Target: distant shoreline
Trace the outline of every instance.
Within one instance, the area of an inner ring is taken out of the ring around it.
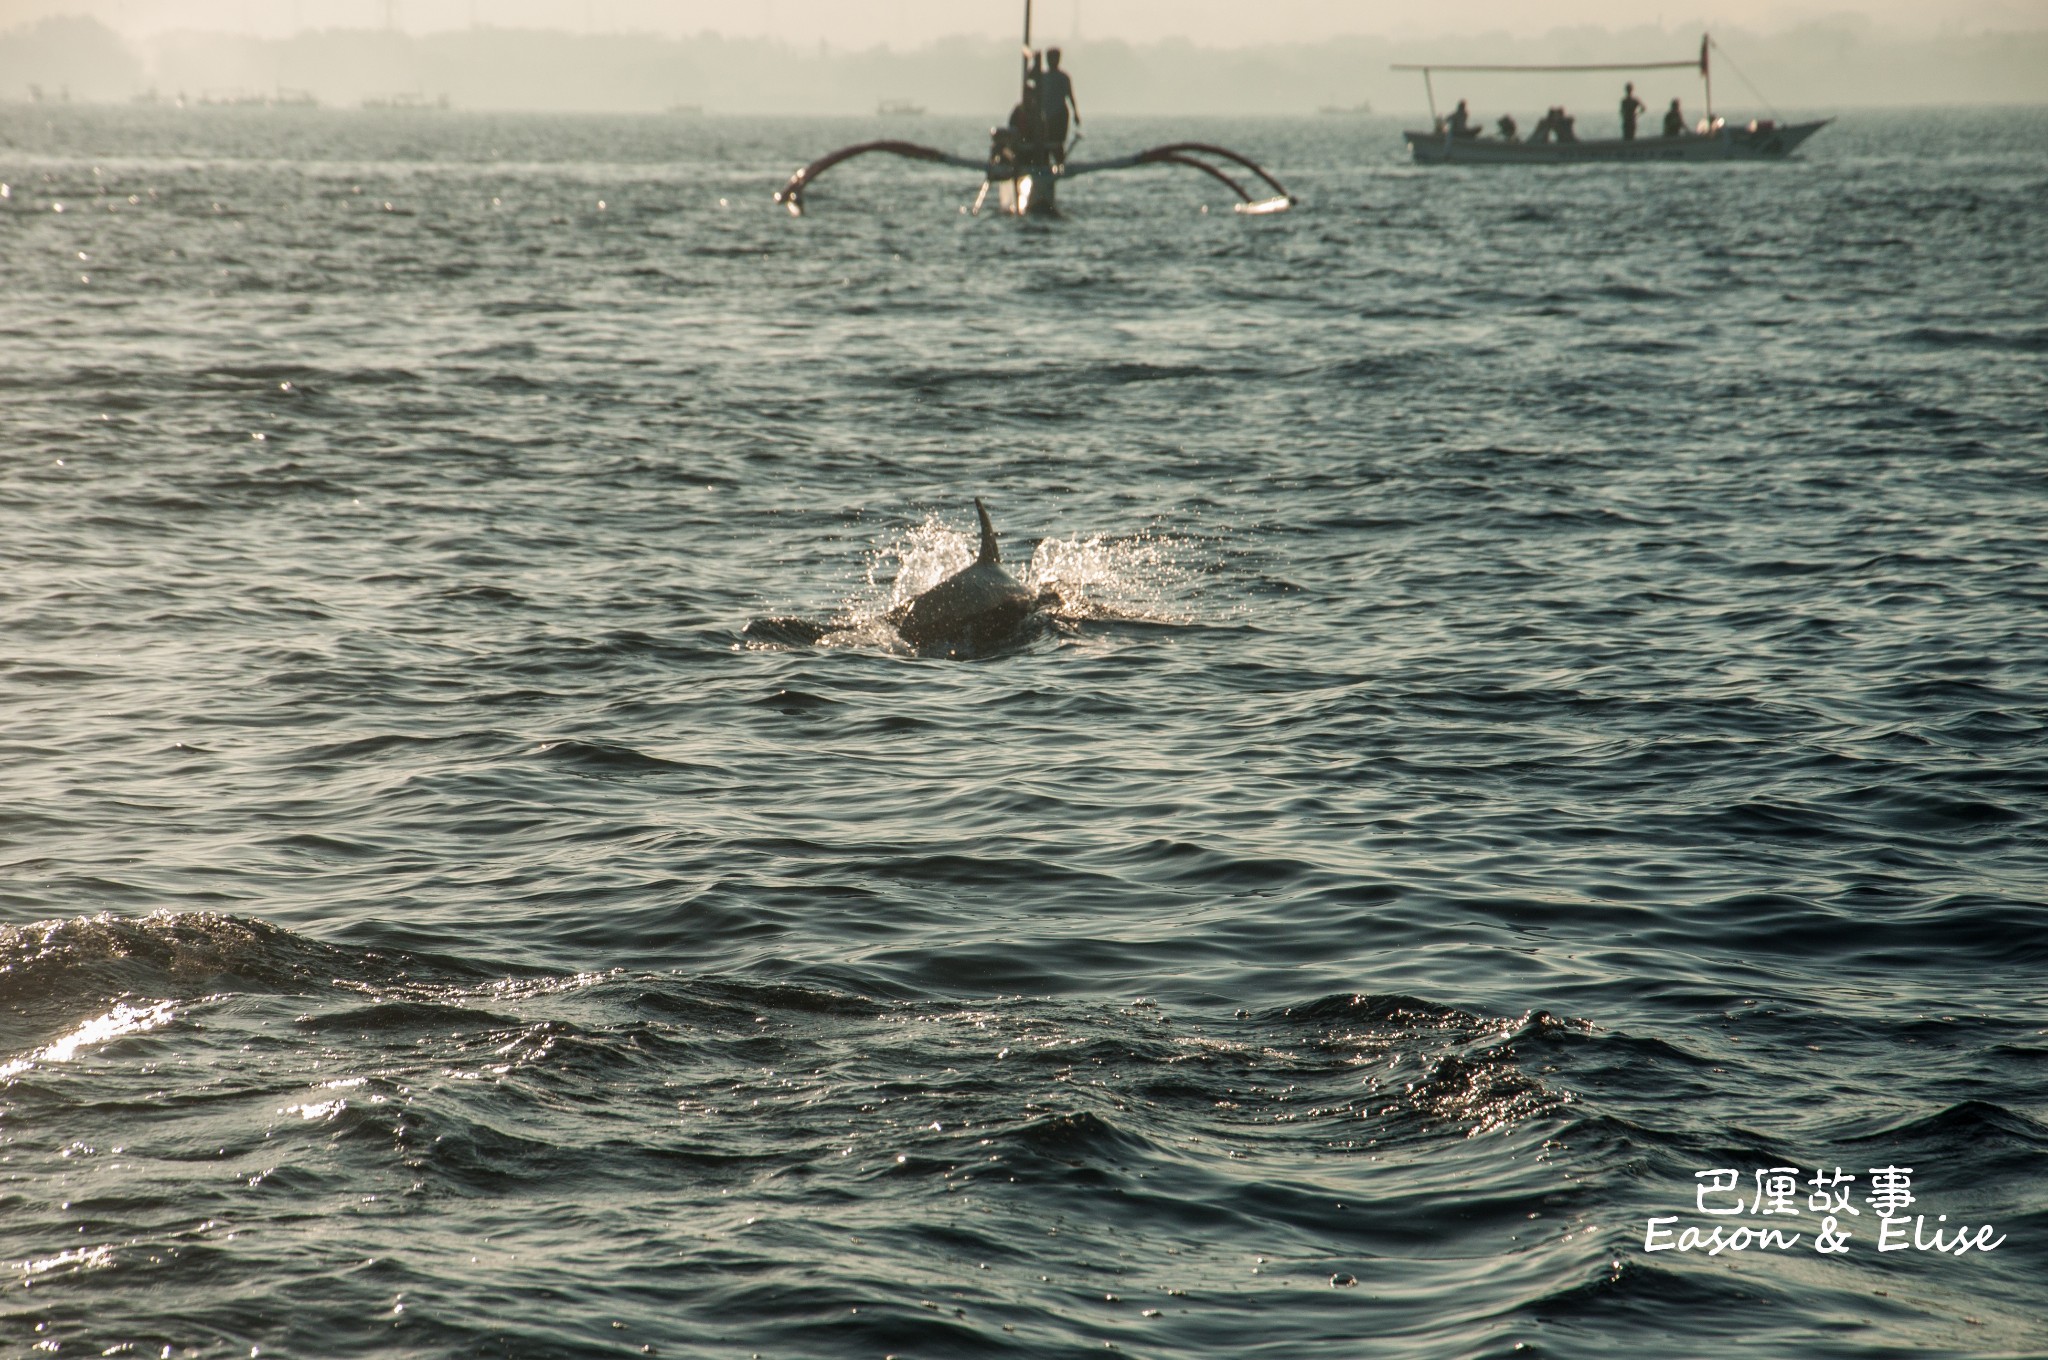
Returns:
[[[65,17],[0,30],[0,102],[27,102],[36,85],[48,102],[126,102],[154,90],[164,103],[213,93],[296,91],[326,107],[349,107],[414,91],[464,109],[543,112],[651,113],[694,105],[709,114],[871,117],[881,100],[915,104],[935,116],[999,117],[1015,94],[1015,46],[982,38],[950,38],[915,50],[849,49],[762,40],[482,28],[419,33],[337,28],[276,39],[182,31],[131,40],[93,19]],[[1240,48],[1211,48],[1180,41],[1075,43],[1067,56],[1086,115],[1183,116],[1191,108],[1219,116],[1315,116],[1321,108],[1374,108],[1355,117],[1409,117],[1425,105],[1419,80],[1387,68],[1401,61],[1631,60],[1697,42],[1697,29],[1603,33],[1577,30],[1519,42],[1503,35],[1458,40],[1360,37]],[[1818,23],[1778,33],[1715,30],[1751,82],[1787,108],[2026,108],[2048,104],[2048,29],[1910,37],[1870,26]],[[1560,102],[1606,113],[1612,80],[1566,76],[1541,87],[1524,78],[1440,84],[1438,95],[1520,110]],[[1698,78],[1665,72],[1645,86],[1697,104]],[[1752,106],[1741,81],[1717,79],[1717,104]]]

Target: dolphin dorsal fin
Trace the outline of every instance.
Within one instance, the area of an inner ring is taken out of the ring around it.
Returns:
[[[997,535],[987,511],[981,499],[977,497],[974,502],[980,522],[981,540],[977,565],[999,564],[1000,560]]]

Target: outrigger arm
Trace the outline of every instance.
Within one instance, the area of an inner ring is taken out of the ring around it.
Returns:
[[[1275,177],[1249,158],[1223,147],[1205,143],[1181,142],[1160,145],[1126,156],[1088,162],[1069,162],[1057,171],[1058,178],[1151,165],[1180,165],[1198,169],[1225,185],[1240,198],[1234,209],[1244,214],[1268,214],[1286,211],[1298,202]],[[985,176],[984,195],[989,182],[1010,177],[1001,167],[988,161],[957,156],[933,148],[903,141],[889,140],[856,144],[836,150],[798,170],[773,198],[786,206],[792,215],[802,216],[806,191],[824,172],[845,161],[864,154],[880,153],[978,171]],[[1268,197],[1256,198],[1237,178],[1205,157],[1218,159],[1250,172],[1273,191]]]
[[[782,189],[774,193],[774,201],[784,204],[794,217],[803,214],[803,195],[810,184],[826,171],[846,160],[868,153],[885,153],[910,159],[944,164],[986,173],[988,169],[987,162],[957,156],[929,147],[898,140],[880,140],[843,147],[796,171]]]
[[[1189,166],[1203,171],[1236,192],[1241,201],[1234,206],[1236,211],[1247,214],[1266,214],[1286,211],[1298,202],[1272,175],[1247,157],[1213,144],[1178,142],[1154,147],[1127,156],[1099,161],[1066,164],[1062,174],[1066,177],[1101,171],[1164,164]],[[1220,158],[1249,171],[1272,189],[1272,195],[1258,200],[1227,172],[1204,159],[1203,155]]]

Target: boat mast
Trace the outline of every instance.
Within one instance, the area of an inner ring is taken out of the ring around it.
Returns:
[[[1020,83],[1020,100],[1027,90],[1030,73],[1032,13],[1032,0],[1025,0]]]

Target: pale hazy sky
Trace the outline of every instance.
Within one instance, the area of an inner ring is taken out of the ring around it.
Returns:
[[[1817,20],[1853,16],[1898,33],[2048,28],[2048,0],[1522,0],[1461,0],[1430,7],[1407,0],[1035,0],[1035,37],[1047,41],[1185,38],[1205,46],[1308,42],[1339,35],[1536,34],[1563,27],[1780,30]],[[0,30],[52,15],[92,16],[133,37],[186,28],[280,36],[304,29],[386,27],[425,32],[478,25],[599,32],[643,31],[674,35],[710,32],[848,47],[917,47],[950,35],[1005,36],[1021,31],[1022,0],[0,0]]]

